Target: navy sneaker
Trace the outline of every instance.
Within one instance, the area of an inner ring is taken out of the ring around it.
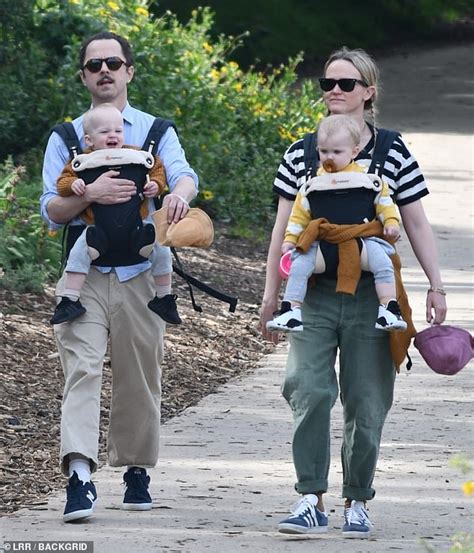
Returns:
[[[122,508],[123,510],[143,511],[152,509],[152,499],[148,491],[150,479],[145,469],[137,467],[131,467],[124,475],[124,482],[126,486]]]
[[[367,539],[370,537],[373,526],[369,519],[368,514],[362,501],[351,500],[351,506],[344,509],[344,518],[345,522],[343,527],[342,532],[344,538]]]
[[[328,517],[326,513],[318,510],[316,506],[318,499],[316,495],[308,494],[302,497],[293,507],[290,516],[283,520],[278,525],[279,532],[289,534],[321,534],[328,532]]]
[[[73,301],[67,297],[63,297],[60,302],[56,307],[53,316],[50,320],[50,324],[54,325],[73,320],[83,315],[86,311],[79,300]]]
[[[67,500],[63,516],[64,522],[70,522],[87,518],[92,515],[97,499],[97,495],[95,485],[91,482],[82,482],[78,477],[76,471],[74,471],[68,482],[66,489],[67,496]]]

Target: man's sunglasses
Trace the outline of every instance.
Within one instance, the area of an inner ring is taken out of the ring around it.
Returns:
[[[350,92],[354,90],[356,83],[360,84],[365,87],[369,86],[365,81],[353,78],[332,79],[330,78],[319,78],[320,88],[325,92],[332,91],[337,84],[343,92]]]
[[[118,57],[114,57],[102,58],[94,58],[87,61],[84,65],[82,69],[88,69],[92,73],[97,73],[101,71],[103,63],[105,62],[107,67],[110,71],[116,71],[120,69],[124,64],[128,65],[127,63]]]

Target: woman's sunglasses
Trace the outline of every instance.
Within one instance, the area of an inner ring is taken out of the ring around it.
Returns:
[[[97,73],[101,71],[103,63],[105,62],[107,67],[110,71],[116,71],[120,69],[123,64],[128,65],[127,63],[118,57],[110,57],[101,59],[99,58],[94,58],[87,61],[84,65],[82,69],[88,69],[92,73]]]
[[[330,78],[319,78],[320,87],[325,93],[334,89],[337,84],[343,92],[350,92],[354,90],[356,83],[360,84],[365,87],[369,86],[365,81],[353,78],[332,79]]]

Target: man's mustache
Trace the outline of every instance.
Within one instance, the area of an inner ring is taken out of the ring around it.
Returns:
[[[109,83],[115,82],[113,80],[113,79],[107,76],[103,76],[98,82],[98,84]]]

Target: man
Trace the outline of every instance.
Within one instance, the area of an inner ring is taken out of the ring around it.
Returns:
[[[150,263],[146,261],[137,265],[110,267],[95,267],[88,275],[80,298],[87,311],[79,320],[54,327],[57,344],[65,377],[61,425],[61,469],[69,479],[63,520],[68,522],[86,518],[92,514],[97,497],[96,489],[90,478],[97,467],[102,364],[110,336],[110,356],[113,380],[107,452],[110,466],[127,466],[124,479],[126,485],[123,508],[130,510],[150,510],[153,504],[148,489],[150,479],[145,469],[155,466],[158,458],[161,390],[161,363],[163,356],[164,322],[148,308],[146,299],[155,295],[149,269]],[[121,111],[124,118],[125,144],[142,146],[154,120],[153,116],[131,107],[127,100],[127,87],[134,75],[132,52],[126,39],[112,33],[103,32],[86,39],[80,50],[80,78],[91,94],[92,106],[110,102]],[[117,177],[117,171],[108,171],[89,184],[83,196],[60,197],[57,192],[56,180],[69,158],[69,151],[58,134],[53,132],[46,148],[43,171],[44,190],[41,200],[41,214],[53,229],[69,222],[73,225],[82,223],[77,217],[90,203],[115,204],[128,201],[137,191],[133,181]],[[165,197],[163,205],[168,208],[168,222],[176,222],[188,212],[190,202],[197,193],[198,177],[187,162],[175,131],[170,127],[161,139],[157,153],[164,165],[171,193]],[[72,122],[83,146],[82,116]],[[61,296],[64,286],[62,277],[57,285],[56,294]]]

